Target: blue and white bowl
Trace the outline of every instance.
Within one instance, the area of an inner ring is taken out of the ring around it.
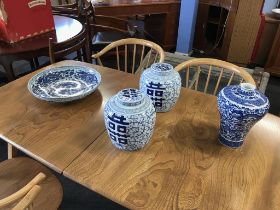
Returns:
[[[240,85],[228,86],[222,89],[218,95],[218,107],[220,114],[220,126],[219,139],[220,143],[224,145],[229,147],[234,148],[238,147],[242,145],[247,134],[252,126],[262,118],[268,111],[270,105],[267,97],[257,90],[256,91],[255,86],[248,83],[243,83]]]
[[[167,112],[172,109],[172,108],[176,103],[179,97],[181,88],[181,78],[178,72],[174,70],[172,65],[165,63],[155,63],[148,69],[143,72],[140,79],[140,90],[151,98],[155,107],[156,112]]]
[[[152,135],[155,123],[156,115],[155,109],[150,98],[138,90],[133,88],[129,88],[121,91],[116,95],[111,98],[106,104],[104,110],[104,119],[106,128],[109,136],[114,146],[122,150],[132,151],[140,149],[144,147],[148,142]]]
[[[80,66],[60,66],[62,67],[57,67],[43,71],[37,74],[30,79],[28,83],[28,89],[32,95],[39,99],[51,102],[68,102],[80,99],[85,97],[93,92],[97,89],[101,82],[101,75],[94,69],[88,67]]]

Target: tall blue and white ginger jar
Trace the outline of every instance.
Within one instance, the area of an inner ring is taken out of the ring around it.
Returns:
[[[247,134],[252,126],[264,116],[268,111],[270,105],[267,97],[257,90],[256,90],[254,85],[247,83],[243,83],[240,85],[228,86],[222,89],[218,95],[218,107],[220,114],[220,128],[219,139],[220,143],[224,145],[232,148],[236,148],[242,145]]]
[[[109,100],[105,105],[104,111],[104,115],[105,125],[109,136],[114,146],[122,150],[132,151],[140,149],[144,147],[148,142],[152,135],[155,123],[156,115],[155,109],[150,98],[148,97],[140,91],[136,89],[129,88],[121,91],[116,95],[109,99]]]
[[[167,112],[172,109],[172,108],[176,103],[179,97],[181,88],[181,78],[178,72],[174,70],[173,66],[169,64],[165,63],[155,63],[148,69],[143,72],[140,79],[140,90],[149,96],[152,100],[156,110],[156,112]]]

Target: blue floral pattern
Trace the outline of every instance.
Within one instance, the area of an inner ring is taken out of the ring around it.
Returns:
[[[156,112],[166,112],[172,109],[172,108],[176,103],[179,97],[181,88],[181,78],[178,72],[173,69],[172,65],[164,63],[155,63],[148,69],[143,72],[140,79],[140,90],[151,98],[155,107]]]
[[[95,70],[91,68],[80,66],[63,66],[46,70],[39,73],[32,77],[28,83],[28,88],[31,94],[36,97],[42,100],[53,102],[67,102],[75,100],[80,99],[94,92],[101,82],[101,75]]]
[[[156,115],[155,109],[150,99],[137,89],[129,88],[121,91],[115,96],[112,97],[106,104],[104,110],[104,118],[106,129],[113,145],[119,149],[123,150],[132,151],[140,149],[144,147],[148,142],[152,135],[155,123]]]
[[[222,89],[218,95],[218,106],[221,120],[220,125],[219,141],[224,145],[230,147],[234,148],[238,147],[242,145],[247,134],[252,126],[258,121],[268,112],[269,106],[269,102],[266,96],[265,96],[260,92],[254,89],[254,86],[246,83],[240,84],[242,85],[229,86]]]

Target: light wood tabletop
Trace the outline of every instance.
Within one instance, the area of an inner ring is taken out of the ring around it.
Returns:
[[[103,105],[109,98],[120,90],[130,85],[137,87],[138,81],[134,76],[115,70],[75,61],[63,61],[37,71],[39,71],[56,66],[67,65],[81,65],[93,67],[101,74],[102,80],[101,84],[97,90],[89,96],[81,100],[66,104],[50,103],[36,99],[29,92],[27,88],[28,81],[36,72],[25,76],[0,88],[0,96],[1,100],[0,107],[0,137],[15,147],[48,166],[58,172],[61,172],[95,140],[100,135],[104,132],[105,128],[103,120]]]
[[[126,207],[133,209],[206,209],[220,210],[227,209],[237,210],[244,209],[280,209],[280,118],[269,114],[254,126],[248,135],[243,146],[238,149],[230,149],[223,146],[218,143],[219,118],[216,97],[184,88],[175,107],[169,113],[158,113],[154,133],[149,143],[141,150],[134,152],[124,152],[113,147],[105,130],[103,119],[103,107],[106,101],[120,90],[126,87],[138,87],[138,76],[75,61],[64,61],[51,66],[70,65],[87,65],[95,68],[102,74],[102,83],[96,92],[84,99],[73,103],[63,104],[50,103],[41,101],[31,96],[26,87],[28,80],[32,75],[28,75],[5,86],[0,89],[1,102],[0,107],[0,130],[1,138],[38,160],[73,180],[102,195]]]
[[[150,142],[144,149],[136,152],[125,152],[114,148],[109,139],[108,134],[104,133],[95,141],[62,173],[71,179],[104,196],[131,209],[209,209],[218,210],[230,209],[234,210],[247,209],[280,209],[280,118],[269,114],[254,127],[249,134],[243,147],[236,149],[230,149],[218,144],[219,115],[217,109],[216,97],[189,90],[183,88],[179,100],[174,109],[167,113],[158,113],[154,133]]]

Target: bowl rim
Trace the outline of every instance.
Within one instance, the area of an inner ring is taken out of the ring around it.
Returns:
[[[101,82],[101,76],[99,72],[94,68],[83,66],[74,65],[72,66],[68,65],[66,66],[62,66],[54,67],[47,69],[41,71],[37,73],[30,78],[28,82],[27,87],[30,93],[35,97],[42,100],[50,102],[68,102],[76,100],[83,98],[87,96],[96,90],[99,86]],[[48,72],[57,71],[61,70],[60,71],[69,69],[70,68],[74,68],[74,70],[79,70],[77,69],[78,67],[80,71],[82,68],[82,70],[91,72],[93,75],[97,77],[97,84],[89,86],[90,87],[88,90],[81,94],[73,96],[65,97],[43,97],[33,92],[33,88],[32,88],[34,81],[35,81],[41,76],[45,74],[45,76]]]

